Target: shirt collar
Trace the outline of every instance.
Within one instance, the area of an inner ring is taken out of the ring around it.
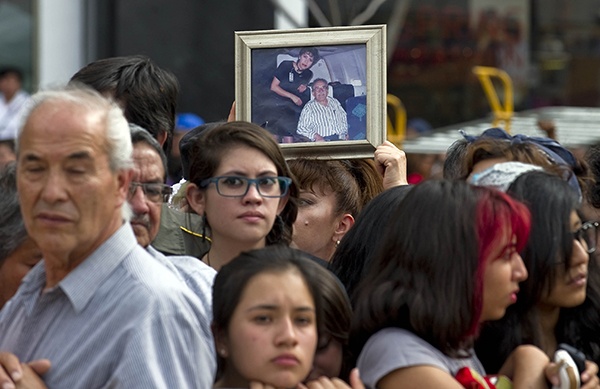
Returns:
[[[169,269],[173,273],[181,280],[183,281],[183,279],[176,267],[165,255],[157,250],[153,246],[149,245],[146,247],[146,251],[161,264]]]
[[[76,312],[82,311],[103,282],[136,246],[137,242],[132,229],[129,223],[124,223],[118,230],[87,258],[67,275],[58,285],[64,292],[71,302]]]

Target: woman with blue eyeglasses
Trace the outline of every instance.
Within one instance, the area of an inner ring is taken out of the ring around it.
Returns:
[[[297,190],[280,148],[270,133],[255,124],[240,121],[227,123],[207,130],[197,140],[191,153],[190,170],[190,182],[186,194],[189,205],[195,212],[204,217],[205,226],[210,229],[211,245],[210,250],[202,256],[203,261],[217,270],[242,252],[280,243],[288,245],[291,241],[292,227],[297,215]]]
[[[536,170],[519,175],[510,184],[506,183],[507,193],[528,205],[532,218],[532,226],[528,242],[521,254],[530,277],[521,284],[517,302],[507,310],[506,314],[501,320],[485,325],[476,343],[476,352],[487,371],[496,371],[509,353],[521,344],[532,344],[538,346],[551,358],[561,343],[566,343],[581,350],[588,360],[586,371],[582,377],[582,388],[598,387],[598,365],[600,358],[600,276],[596,261],[590,261],[590,254],[596,250],[596,223],[583,223],[577,213],[580,205],[578,195],[563,178],[543,171]],[[501,170],[503,164],[498,164],[474,179],[474,184],[483,184],[490,177]]]

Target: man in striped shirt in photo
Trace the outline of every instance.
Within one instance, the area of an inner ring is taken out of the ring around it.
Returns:
[[[298,124],[297,133],[313,141],[340,140],[348,140],[348,126],[346,113],[339,102],[334,98],[328,96],[328,84],[326,80],[319,78],[312,83],[312,92],[314,99],[306,103],[301,113]]]

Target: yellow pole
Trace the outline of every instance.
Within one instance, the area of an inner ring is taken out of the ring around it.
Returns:
[[[387,94],[387,106],[393,111],[393,117],[391,117],[389,111],[387,115],[387,139],[396,145],[396,146],[401,148],[406,134],[406,125],[407,119],[406,114],[406,110],[401,100],[397,97],[391,94]]]
[[[505,123],[505,129],[509,134],[511,121],[514,111],[513,85],[510,76],[503,70],[493,67],[475,66],[472,71],[478,78],[483,88],[493,113],[494,117],[493,126],[497,126],[501,120]],[[504,104],[501,103],[496,90],[492,81],[492,77],[498,78],[502,83],[504,94]]]

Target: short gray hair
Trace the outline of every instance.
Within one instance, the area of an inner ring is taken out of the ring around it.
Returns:
[[[0,169],[0,208],[3,212],[0,212],[0,266],[7,257],[11,254],[26,240],[27,234],[20,209],[16,184],[16,163],[11,161],[4,169]]]
[[[151,147],[154,151],[158,154],[162,164],[164,174],[163,175],[163,181],[167,180],[166,179],[167,171],[167,158],[165,153],[162,147],[154,137],[145,129],[133,123],[129,123],[129,127],[133,146],[139,143],[144,143]]]
[[[74,83],[62,88],[41,91],[33,95],[24,117],[23,124],[19,129],[16,144],[16,151],[18,156],[20,147],[20,141],[25,123],[34,111],[46,102],[57,101],[67,102],[85,109],[90,112],[99,112],[104,114],[104,119],[107,150],[106,150],[109,160],[109,167],[113,173],[124,170],[133,169],[132,152],[132,145],[127,121],[124,116],[122,110],[115,101],[102,95],[98,92],[81,84]],[[123,218],[128,222],[132,214],[127,201],[124,201],[122,209]]]

